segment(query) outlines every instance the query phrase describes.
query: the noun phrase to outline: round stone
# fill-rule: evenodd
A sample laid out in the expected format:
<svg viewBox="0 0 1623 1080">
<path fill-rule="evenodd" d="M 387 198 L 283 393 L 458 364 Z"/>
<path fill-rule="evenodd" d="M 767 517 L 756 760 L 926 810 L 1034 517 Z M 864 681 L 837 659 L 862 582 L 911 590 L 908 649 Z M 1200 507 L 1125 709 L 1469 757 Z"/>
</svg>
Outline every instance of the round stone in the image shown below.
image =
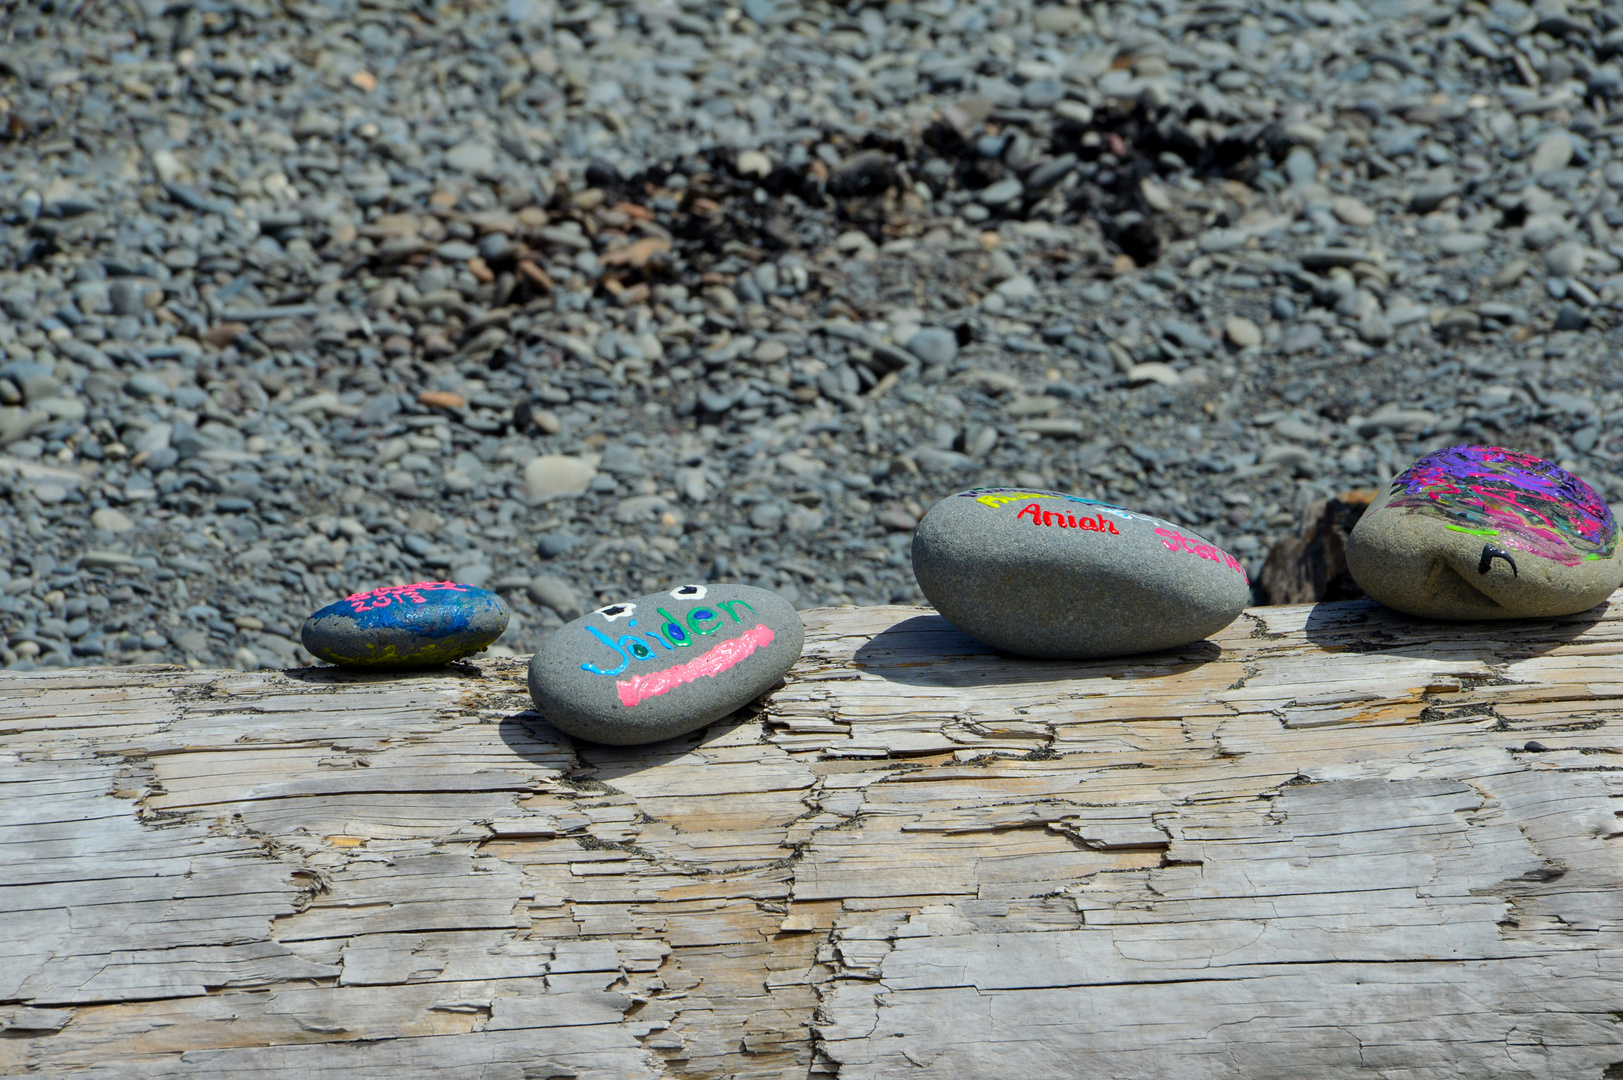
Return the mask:
<svg viewBox="0 0 1623 1080">
<path fill-rule="evenodd" d="M 1263 341 L 1261 331 L 1253 321 L 1244 317 L 1234 317 L 1227 320 L 1224 325 L 1225 335 L 1232 345 L 1242 349 L 1257 346 Z"/>
<path fill-rule="evenodd" d="M 103 507 L 94 511 L 91 516 L 91 523 L 94 528 L 110 532 L 127 532 L 135 528 L 134 522 L 126 514 L 112 507 Z"/>
<path fill-rule="evenodd" d="M 937 365 L 950 363 L 957 358 L 959 347 L 955 334 L 950 330 L 937 327 L 925 327 L 910 336 L 905 344 L 905 348 L 927 365 Z"/>
<path fill-rule="evenodd" d="M 531 500 L 542 500 L 561 495 L 583 494 L 596 474 L 596 460 L 592 457 L 583 458 L 560 455 L 545 455 L 529 460 L 524 471 L 524 482 Z"/>
<path fill-rule="evenodd" d="M 1545 460 L 1514 450 L 1483 446 L 1456 446 L 1435 451 L 1414 462 L 1372 503 L 1348 538 L 1346 559 L 1353 578 L 1371 597 L 1396 610 L 1423 617 L 1466 620 L 1550 616 L 1578 613 L 1602 603 L 1623 581 L 1623 553 L 1619 549 L 1617 524 L 1606 502 L 1582 480 Z"/>
<path fill-rule="evenodd" d="M 314 656 L 345 667 L 381 669 L 407 668 L 445 664 L 479 652 L 497 640 L 508 626 L 510 611 L 499 595 L 467 584 L 444 581 L 385 587 L 353 595 L 317 611 L 306 620 L 301 631 L 302 644 Z"/>
<path fill-rule="evenodd" d="M 912 550 L 915 576 L 927 599 L 954 625 L 995 648 L 1028 657 L 1071 659 L 1123 655 L 1188 645 L 1224 628 L 1240 614 L 1250 596 L 1246 571 L 1234 557 L 1181 527 L 1155 517 L 1063 493 L 1012 488 L 980 488 L 950 496 L 932 508 L 915 531 Z"/>
<path fill-rule="evenodd" d="M 1339 196 L 1331 200 L 1331 212 L 1344 224 L 1360 228 L 1366 228 L 1374 224 L 1376 216 L 1373 210 L 1366 204 L 1355 198 L 1348 196 Z"/>
<path fill-rule="evenodd" d="M 739 709 L 776 685 L 801 655 L 805 631 L 794 606 L 779 595 L 759 588 L 731 584 L 684 586 L 598 609 L 560 628 L 545 639 L 534 654 L 529 669 L 529 687 L 538 712 L 556 727 L 578 738 L 617 745 L 649 743 L 689 733 Z"/>
</svg>

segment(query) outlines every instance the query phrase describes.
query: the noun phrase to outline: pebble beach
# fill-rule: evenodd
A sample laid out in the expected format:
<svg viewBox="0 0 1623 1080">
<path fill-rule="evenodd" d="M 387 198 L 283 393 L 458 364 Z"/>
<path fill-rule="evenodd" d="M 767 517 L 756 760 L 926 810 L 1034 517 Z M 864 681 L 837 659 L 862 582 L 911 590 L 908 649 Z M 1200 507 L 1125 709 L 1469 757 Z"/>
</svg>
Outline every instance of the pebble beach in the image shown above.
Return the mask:
<svg viewBox="0 0 1623 1080">
<path fill-rule="evenodd" d="M 448 579 L 500 593 L 512 614 L 496 652 L 525 653 L 584 610 L 697 581 L 770 588 L 797 607 L 923 602 L 909 559 L 914 526 L 945 495 L 983 485 L 1062 490 L 1163 518 L 1232 553 L 1252 576 L 1315 499 L 1385 485 L 1419 455 L 1460 442 L 1519 447 L 1580 477 L 1614 507 L 1623 502 L 1623 6 L 1574 2 L 1034 3 L 645 0 L 636 3 L 86 0 L 0 4 L 0 658 L 8 667 L 164 663 L 251 668 L 313 664 L 297 637 L 307 614 L 357 591 Z"/>
</svg>

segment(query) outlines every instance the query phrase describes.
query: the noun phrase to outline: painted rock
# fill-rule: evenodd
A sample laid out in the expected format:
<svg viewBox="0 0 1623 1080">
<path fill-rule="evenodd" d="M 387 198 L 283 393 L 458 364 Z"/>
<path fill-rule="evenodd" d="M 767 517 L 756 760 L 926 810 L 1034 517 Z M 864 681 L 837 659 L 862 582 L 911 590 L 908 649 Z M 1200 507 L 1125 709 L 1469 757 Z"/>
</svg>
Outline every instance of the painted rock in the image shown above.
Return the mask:
<svg viewBox="0 0 1623 1080">
<path fill-rule="evenodd" d="M 805 630 L 793 605 L 773 592 L 741 585 L 685 585 L 673 590 L 603 607 L 569 623 L 546 638 L 531 659 L 528 684 L 538 712 L 570 735 L 597 742 L 626 745 L 659 741 L 693 731 L 744 706 L 775 685 L 801 655 Z"/>
<path fill-rule="evenodd" d="M 1415 461 L 1368 508 L 1348 538 L 1346 556 L 1351 575 L 1368 594 L 1387 606 L 1415 615 L 1445 619 L 1489 619 L 1562 615 L 1584 611 L 1604 601 L 1623 581 L 1623 552 L 1619 548 L 1618 526 L 1606 502 L 1583 481 L 1551 463 L 1519 451 L 1485 446 L 1458 446 L 1438 450 Z"/>
<path fill-rule="evenodd" d="M 386 587 L 349 596 L 314 613 L 303 623 L 301 642 L 312 655 L 346 667 L 384 669 L 441 665 L 477 653 L 497 640 L 508 626 L 510 611 L 499 595 L 469 585 L 450 582 L 420 582 L 408 585 Z"/>
<path fill-rule="evenodd" d="M 983 487 L 948 497 L 931 509 L 915 531 L 912 548 L 915 577 L 928 600 L 954 625 L 995 648 L 1030 657 L 1076 659 L 1130 654 L 1186 645 L 1224 628 L 1238 616 L 1250 597 L 1247 575 L 1237 559 L 1179 526 L 1151 516 L 1059 492 Z"/>
</svg>

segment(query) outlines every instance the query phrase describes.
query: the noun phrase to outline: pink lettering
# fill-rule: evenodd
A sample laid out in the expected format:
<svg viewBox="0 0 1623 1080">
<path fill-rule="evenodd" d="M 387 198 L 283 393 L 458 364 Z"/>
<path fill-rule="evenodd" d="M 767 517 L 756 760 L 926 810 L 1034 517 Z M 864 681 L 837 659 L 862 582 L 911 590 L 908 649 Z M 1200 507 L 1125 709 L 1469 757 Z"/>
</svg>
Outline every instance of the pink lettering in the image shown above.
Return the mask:
<svg viewBox="0 0 1623 1080">
<path fill-rule="evenodd" d="M 770 627 L 758 623 L 737 638 L 721 642 L 705 653 L 686 663 L 661 671 L 638 676 L 626 681 L 617 681 L 616 686 L 620 703 L 628 708 L 702 677 L 713 677 L 732 668 L 759 648 L 770 645 L 775 636 Z"/>
<path fill-rule="evenodd" d="M 1170 551 L 1189 553 L 1208 560 L 1216 562 L 1241 575 L 1243 579 L 1249 580 L 1243 566 L 1232 556 L 1213 545 L 1191 539 L 1174 530 L 1162 528 L 1157 528 L 1153 531 Z"/>
<path fill-rule="evenodd" d="M 390 586 L 352 595 L 346 598 L 355 613 L 388 607 L 392 603 L 408 601 L 418 604 L 426 603 L 427 599 L 422 593 L 437 591 L 448 591 L 467 592 L 469 587 L 450 582 L 429 582 L 425 581 L 401 586 Z"/>
</svg>

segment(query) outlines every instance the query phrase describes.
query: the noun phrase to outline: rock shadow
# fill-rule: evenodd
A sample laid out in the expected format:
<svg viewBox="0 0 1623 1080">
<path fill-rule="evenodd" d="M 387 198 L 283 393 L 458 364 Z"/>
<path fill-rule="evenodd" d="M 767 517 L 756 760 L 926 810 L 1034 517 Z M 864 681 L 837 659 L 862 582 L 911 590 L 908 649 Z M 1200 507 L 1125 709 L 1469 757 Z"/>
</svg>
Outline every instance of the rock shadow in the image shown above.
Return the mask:
<svg viewBox="0 0 1623 1080">
<path fill-rule="evenodd" d="M 1315 604 L 1304 626 L 1306 640 L 1325 651 L 1375 653 L 1441 661 L 1507 662 L 1542 655 L 1579 640 L 1604 622 L 1609 608 L 1605 603 L 1583 612 L 1565 616 L 1462 622 L 1423 618 L 1405 614 L 1368 599 Z"/>
<path fill-rule="evenodd" d="M 373 670 L 350 668 L 338 666 L 289 668 L 281 670 L 281 674 L 292 680 L 316 686 L 323 686 L 380 683 L 394 683 L 434 678 L 457 678 L 476 680 L 484 678 L 483 673 L 476 664 L 456 662 L 440 666 L 390 670 Z"/>
<path fill-rule="evenodd" d="M 691 752 L 707 742 L 725 735 L 741 725 L 754 723 L 760 710 L 753 703 L 693 732 L 657 742 L 631 745 L 611 745 L 574 737 L 553 725 L 540 712 L 528 710 L 503 717 L 498 728 L 499 736 L 514 754 L 534 764 L 557 769 L 560 756 L 573 759 L 579 766 L 604 772 L 592 777 L 612 784 L 612 777 L 656 765 Z"/>
<path fill-rule="evenodd" d="M 888 681 L 923 686 L 960 687 L 1047 682 L 1071 679 L 1149 679 L 1184 673 L 1220 658 L 1221 648 L 1207 640 L 1176 648 L 1119 657 L 1085 660 L 1040 660 L 1004 653 L 969 636 L 939 615 L 920 615 L 883 630 L 856 651 L 852 666 Z"/>
</svg>

